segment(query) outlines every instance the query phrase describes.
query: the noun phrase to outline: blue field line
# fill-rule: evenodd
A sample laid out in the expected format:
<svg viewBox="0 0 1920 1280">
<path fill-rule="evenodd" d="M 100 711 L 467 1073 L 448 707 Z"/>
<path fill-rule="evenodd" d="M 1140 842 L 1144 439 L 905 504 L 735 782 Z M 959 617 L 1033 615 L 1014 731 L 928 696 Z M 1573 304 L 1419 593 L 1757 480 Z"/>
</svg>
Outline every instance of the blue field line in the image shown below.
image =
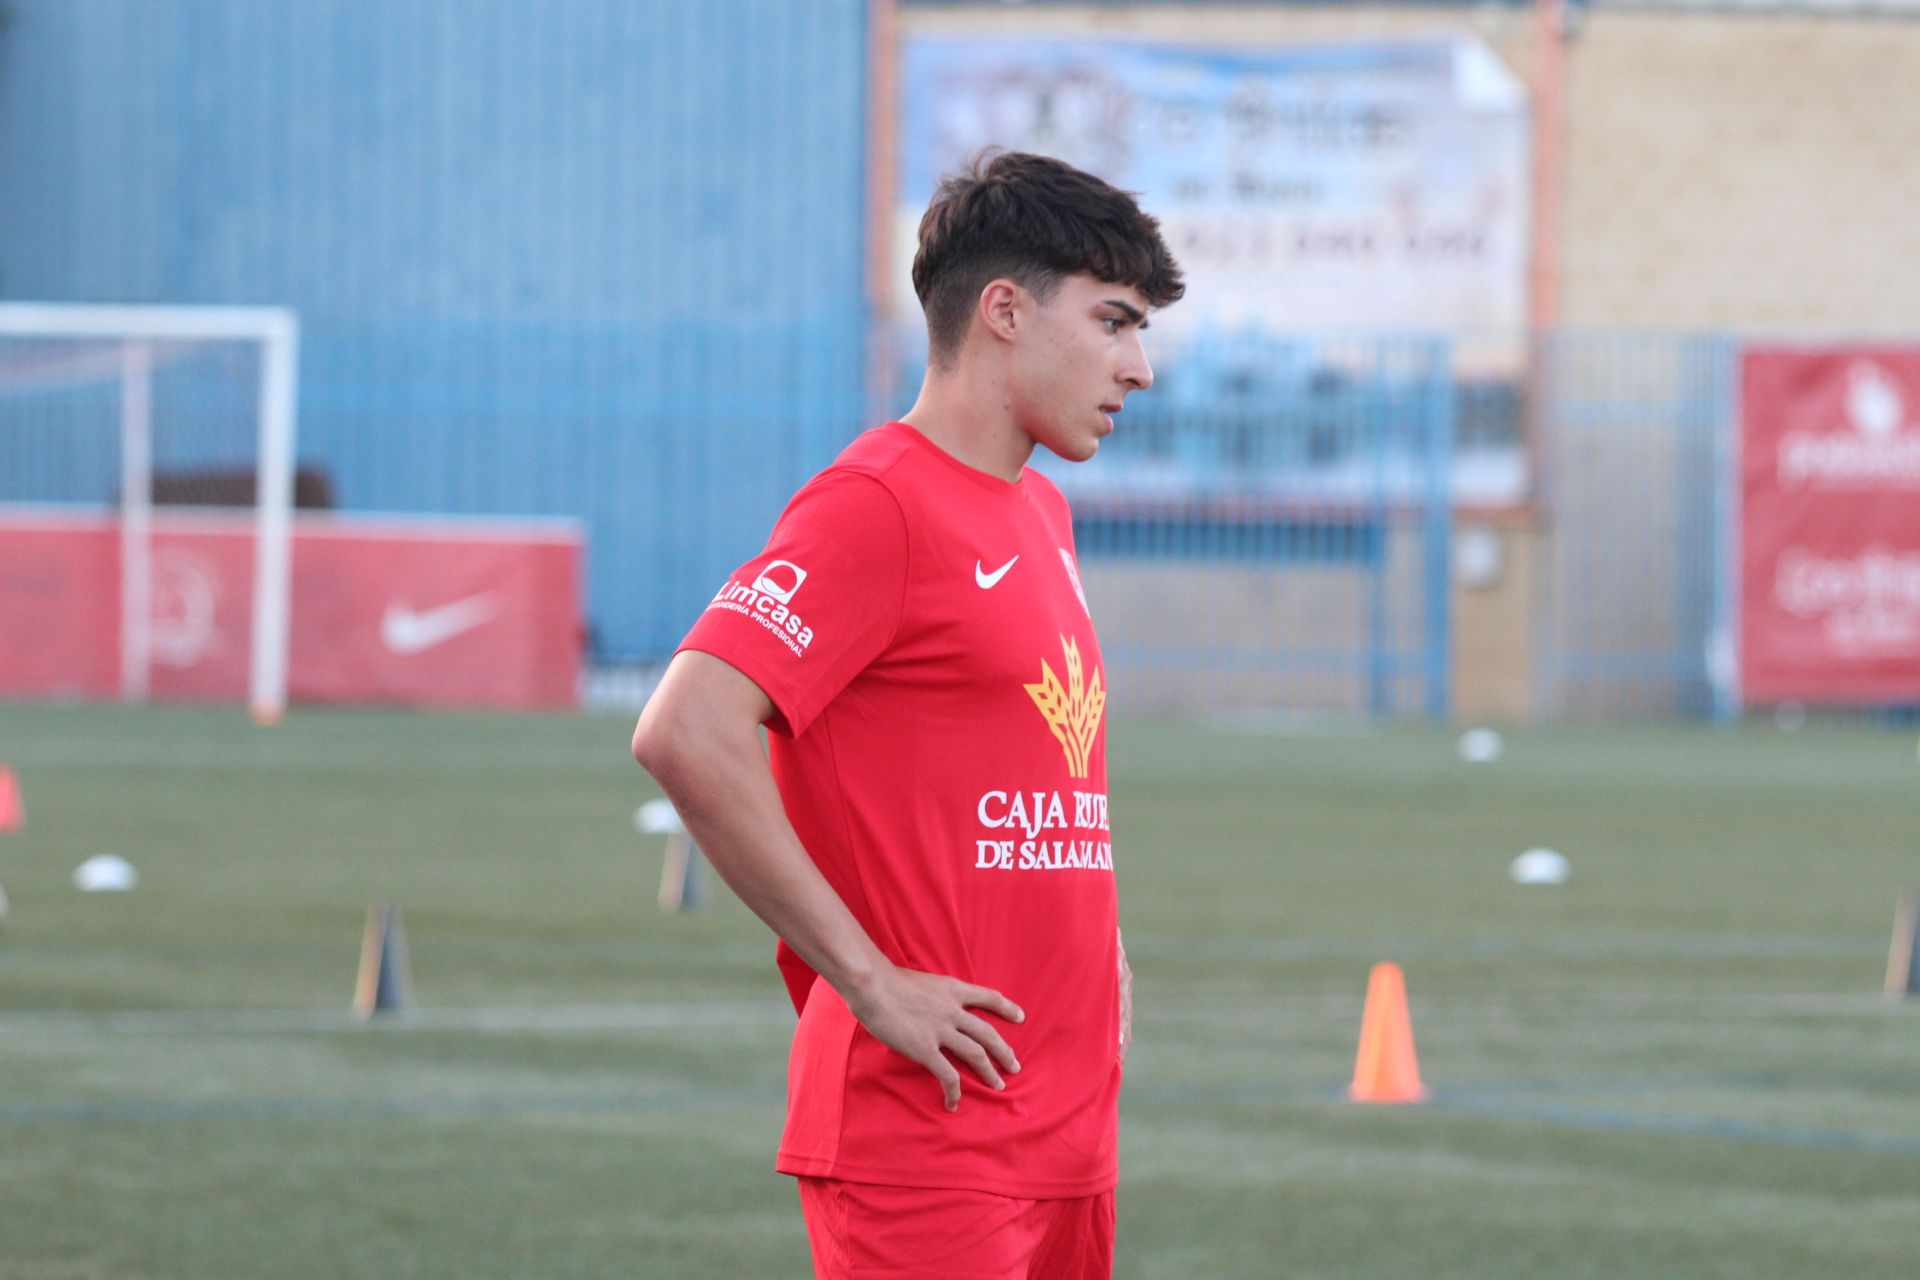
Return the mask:
<svg viewBox="0 0 1920 1280">
<path fill-rule="evenodd" d="M 1529 1121 L 1581 1128 L 1682 1137 L 1699 1137 L 1831 1150 L 1861 1151 L 1920 1159 L 1920 1137 L 1754 1123 L 1726 1118 L 1638 1112 L 1612 1107 L 1571 1104 L 1436 1091 L 1423 1106 L 1435 1111 L 1487 1119 Z"/>
<path fill-rule="evenodd" d="M 529 1115 L 652 1114 L 726 1108 L 776 1109 L 785 1095 L 778 1088 L 690 1088 L 591 1094 L 467 1098 L 134 1100 L 0 1103 L 0 1126 L 369 1120 L 443 1120 L 488 1119 Z M 1405 1114 L 1434 1113 L 1491 1120 L 1531 1122 L 1620 1133 L 1716 1139 L 1825 1150 L 1856 1151 L 1920 1160 L 1920 1137 L 1754 1123 L 1721 1117 L 1644 1113 L 1613 1107 L 1563 1103 L 1471 1090 L 1435 1090 L 1424 1103 L 1404 1108 Z M 1257 1082 L 1211 1084 L 1147 1081 L 1126 1088 L 1130 1106 L 1214 1103 L 1348 1106 L 1343 1089 L 1286 1087 Z M 1369 1108 L 1381 1114 L 1401 1113 L 1402 1108 Z"/>
</svg>

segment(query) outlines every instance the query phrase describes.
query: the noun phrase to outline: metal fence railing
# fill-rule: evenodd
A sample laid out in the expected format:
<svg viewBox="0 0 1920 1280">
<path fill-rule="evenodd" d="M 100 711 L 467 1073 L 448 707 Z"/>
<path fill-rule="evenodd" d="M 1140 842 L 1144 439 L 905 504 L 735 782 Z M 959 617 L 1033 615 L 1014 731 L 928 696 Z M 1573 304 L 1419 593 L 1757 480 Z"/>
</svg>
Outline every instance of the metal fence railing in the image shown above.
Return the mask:
<svg viewBox="0 0 1920 1280">
<path fill-rule="evenodd" d="M 1449 702 L 1450 630 L 1447 574 L 1455 394 L 1448 343 L 1387 335 L 1361 338 L 1258 340 L 1249 365 L 1266 373 L 1258 383 L 1219 378 L 1218 363 L 1173 362 L 1090 465 L 1050 468 L 1075 503 L 1076 541 L 1113 681 L 1132 706 L 1201 714 L 1272 710 L 1444 716 Z"/>
<path fill-rule="evenodd" d="M 1540 718 L 1706 715 L 1725 709 L 1730 616 L 1730 535 L 1736 343 L 1728 336 L 1706 334 L 1651 335 L 1562 332 L 1541 339 L 1538 424 L 1547 572 L 1535 603 L 1534 710 Z"/>
</svg>

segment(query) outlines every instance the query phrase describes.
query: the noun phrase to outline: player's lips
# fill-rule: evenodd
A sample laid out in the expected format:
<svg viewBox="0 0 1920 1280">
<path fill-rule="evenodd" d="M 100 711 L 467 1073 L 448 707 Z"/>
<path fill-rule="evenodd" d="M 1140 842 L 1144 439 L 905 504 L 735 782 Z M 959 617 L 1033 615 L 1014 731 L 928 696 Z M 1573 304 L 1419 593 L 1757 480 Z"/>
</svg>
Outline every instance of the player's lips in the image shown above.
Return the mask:
<svg viewBox="0 0 1920 1280">
<path fill-rule="evenodd" d="M 1112 415 L 1119 413 L 1123 405 L 1116 403 L 1108 403 L 1100 406 L 1107 434 L 1114 430 Z"/>
</svg>

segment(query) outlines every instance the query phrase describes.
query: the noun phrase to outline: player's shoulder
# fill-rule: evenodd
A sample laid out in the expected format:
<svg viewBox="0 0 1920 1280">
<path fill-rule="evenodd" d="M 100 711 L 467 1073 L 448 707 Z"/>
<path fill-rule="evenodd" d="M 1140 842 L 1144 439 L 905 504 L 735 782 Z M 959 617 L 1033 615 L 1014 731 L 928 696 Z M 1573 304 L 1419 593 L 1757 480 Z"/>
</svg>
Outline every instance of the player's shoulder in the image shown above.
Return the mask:
<svg viewBox="0 0 1920 1280">
<path fill-rule="evenodd" d="M 804 519 L 863 524 L 876 521 L 892 526 L 904 521 L 904 505 L 891 478 L 902 454 L 881 428 L 864 433 L 844 449 L 834 462 L 807 481 L 790 499 L 782 520 Z"/>
<path fill-rule="evenodd" d="M 832 465 L 815 477 L 808 488 L 825 485 L 857 488 L 864 480 L 885 491 L 905 511 L 933 508 L 956 492 L 956 476 L 964 476 L 968 469 L 904 423 L 894 422 L 865 431 L 846 447 Z M 1020 487 L 1030 502 L 1051 513 L 1069 515 L 1069 503 L 1054 481 L 1030 466 L 1024 470 Z M 971 492 L 964 484 L 958 492 Z"/>
<path fill-rule="evenodd" d="M 915 445 L 906 429 L 895 423 L 868 429 L 846 446 L 823 475 L 838 473 L 869 476 L 884 483 L 913 457 Z"/>
<path fill-rule="evenodd" d="M 926 466 L 927 449 L 904 424 L 891 423 L 865 431 L 847 445 L 832 464 L 812 478 L 797 496 L 834 497 L 837 501 L 871 505 L 890 503 L 904 512 L 920 505 L 926 489 L 940 478 Z"/>
<path fill-rule="evenodd" d="M 900 444 L 882 427 L 864 432 L 844 448 L 831 464 L 811 477 L 795 494 L 795 500 L 816 500 L 829 497 L 844 501 L 872 501 L 884 492 L 897 500 L 895 474 L 905 456 Z"/>
</svg>

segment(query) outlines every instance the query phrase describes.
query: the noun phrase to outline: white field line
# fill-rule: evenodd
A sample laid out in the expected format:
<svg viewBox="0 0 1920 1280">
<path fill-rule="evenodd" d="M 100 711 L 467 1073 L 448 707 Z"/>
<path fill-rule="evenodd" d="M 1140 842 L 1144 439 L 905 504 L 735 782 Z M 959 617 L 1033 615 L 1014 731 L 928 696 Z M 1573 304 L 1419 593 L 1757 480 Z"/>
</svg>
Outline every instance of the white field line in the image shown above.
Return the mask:
<svg viewBox="0 0 1920 1280">
<path fill-rule="evenodd" d="M 164 1010 L 160 1011 L 0 1011 L 0 1034 L 262 1035 L 384 1032 L 573 1032 L 792 1027 L 796 1018 L 789 1006 L 767 1002 L 684 1002 L 662 1004 L 497 1006 L 417 1009 L 401 1014 L 364 1018 L 351 1010 L 305 1009 Z"/>
<path fill-rule="evenodd" d="M 476 1006 L 417 1009 L 401 1015 L 367 1019 L 344 1009 L 267 1009 L 115 1011 L 0 1011 L 0 1035 L 295 1035 L 378 1032 L 568 1033 L 792 1028 L 796 1017 L 787 1005 L 770 1002 L 714 1001 L 632 1004 Z M 1620 1019 L 1637 1021 L 1920 1018 L 1920 1003 L 1883 996 L 1779 993 L 1709 994 L 1610 992 L 1562 996 L 1547 994 L 1493 998 L 1471 997 L 1412 998 L 1409 1003 L 1419 1019 L 1453 1022 Z M 1243 1022 L 1345 1022 L 1359 1019 L 1363 1001 L 1359 997 L 1272 996 L 1143 999 L 1136 1013 L 1142 1023 L 1212 1022 L 1227 1018 Z"/>
</svg>

